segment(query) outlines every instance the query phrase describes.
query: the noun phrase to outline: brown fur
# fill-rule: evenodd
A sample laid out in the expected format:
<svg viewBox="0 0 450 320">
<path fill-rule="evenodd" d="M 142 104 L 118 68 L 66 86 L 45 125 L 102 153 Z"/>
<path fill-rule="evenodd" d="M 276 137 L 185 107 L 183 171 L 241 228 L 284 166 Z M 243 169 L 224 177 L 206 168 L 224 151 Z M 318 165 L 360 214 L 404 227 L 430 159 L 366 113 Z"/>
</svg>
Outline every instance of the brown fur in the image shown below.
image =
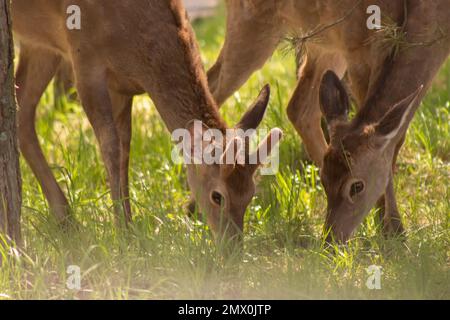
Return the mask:
<svg viewBox="0 0 450 320">
<path fill-rule="evenodd" d="M 193 90 L 200 104 L 196 106 L 198 109 L 197 113 L 203 115 L 203 121 L 208 127 L 221 129 L 222 131 L 226 129 L 226 125 L 218 113 L 216 104 L 209 90 L 206 75 L 200 56 L 200 52 L 185 10 L 180 1 L 171 0 L 170 5 L 178 31 L 180 41 L 184 49 L 185 56 L 185 62 L 189 69 L 191 76 L 195 80 L 193 84 Z"/>
</svg>

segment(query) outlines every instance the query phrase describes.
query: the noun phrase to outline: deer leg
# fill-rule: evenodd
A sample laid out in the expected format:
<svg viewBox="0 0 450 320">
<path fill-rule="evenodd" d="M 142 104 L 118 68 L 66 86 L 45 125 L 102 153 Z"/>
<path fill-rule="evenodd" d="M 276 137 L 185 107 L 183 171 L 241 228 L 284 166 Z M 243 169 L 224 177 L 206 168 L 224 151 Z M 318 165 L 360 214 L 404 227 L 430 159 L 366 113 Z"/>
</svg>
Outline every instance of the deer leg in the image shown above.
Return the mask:
<svg viewBox="0 0 450 320">
<path fill-rule="evenodd" d="M 23 44 L 20 51 L 19 64 L 16 74 L 17 96 L 19 106 L 18 117 L 18 135 L 19 143 L 22 154 L 39 182 L 46 197 L 49 203 L 50 210 L 57 220 L 58 223 L 64 224 L 69 223 L 70 216 L 68 202 L 63 192 L 57 182 L 46 160 L 38 140 L 35 125 L 36 109 L 40 99 L 55 73 L 60 61 L 60 57 L 49 51 L 35 48 L 29 48 Z"/>
<path fill-rule="evenodd" d="M 120 179 L 120 145 L 120 141 L 114 120 L 111 100 L 107 86 L 106 76 L 104 70 L 100 70 L 94 66 L 88 66 L 84 63 L 83 67 L 74 68 L 77 72 L 76 77 L 77 87 L 82 103 L 83 107 L 92 126 L 99 144 L 103 160 L 105 164 L 110 185 L 112 199 L 114 204 L 114 209 L 116 222 L 119 226 L 122 221 L 122 213 Z M 125 222 L 129 222 L 126 216 L 125 217 Z"/>
<path fill-rule="evenodd" d="M 310 158 L 318 167 L 322 167 L 324 155 L 327 149 L 327 143 L 321 125 L 322 114 L 319 107 L 314 104 L 304 105 L 296 99 L 301 96 L 302 84 L 299 83 L 291 100 L 288 106 L 288 117 L 299 134 L 304 144 L 306 151 Z M 301 109 L 301 114 L 298 113 Z"/>
<path fill-rule="evenodd" d="M 240 1 L 236 2 L 232 1 L 228 3 L 228 15 L 227 30 L 225 42 L 217 61 L 208 72 L 208 80 L 211 91 L 215 99 L 219 106 L 246 82 L 253 72 L 262 67 L 267 60 L 273 53 L 277 46 L 283 34 L 283 29 L 282 24 L 274 20 L 273 10 L 268 9 L 261 12 L 247 12 L 247 10 L 242 10 Z"/>
<path fill-rule="evenodd" d="M 129 165 L 130 151 L 132 132 L 132 107 L 133 97 L 119 94 L 114 92 L 110 92 L 114 114 L 114 119 L 120 142 L 120 180 L 121 196 L 123 203 L 124 210 L 127 221 L 131 222 L 132 218 L 132 214 L 129 191 Z"/>
<path fill-rule="evenodd" d="M 68 61 L 62 60 L 59 66 L 55 76 L 54 83 L 54 95 L 56 100 L 64 96 L 69 94 L 70 89 L 73 88 L 73 77 L 72 66 Z M 75 95 L 71 95 L 69 98 L 75 100 Z"/>
<path fill-rule="evenodd" d="M 320 109 L 319 98 L 319 88 L 322 76 L 328 70 L 334 70 L 338 75 L 342 77 L 345 71 L 345 63 L 341 57 L 336 54 L 315 54 L 311 51 L 306 58 L 300 71 L 298 84 L 288 106 L 287 111 L 288 117 L 300 135 L 305 145 L 306 151 L 310 157 L 317 166 L 321 167 L 323 162 L 323 157 L 327 148 L 327 143 L 321 125 L 322 114 Z"/>
<path fill-rule="evenodd" d="M 384 213 L 382 216 L 383 233 L 386 237 L 400 235 L 404 233 L 404 229 L 397 205 L 395 195 L 393 179 L 393 174 L 391 174 L 386 191 L 384 198 L 385 198 L 385 202 Z"/>
<path fill-rule="evenodd" d="M 395 167 L 398 156 L 399 151 L 405 140 L 405 136 L 403 138 L 396 147 L 392 168 L 392 171 L 390 175 L 388 185 L 385 194 L 378 202 L 380 209 L 380 219 L 382 224 L 382 228 L 383 234 L 387 237 L 404 234 L 404 228 L 400 214 L 397 206 L 394 187 L 393 179 L 396 169 Z"/>
</svg>

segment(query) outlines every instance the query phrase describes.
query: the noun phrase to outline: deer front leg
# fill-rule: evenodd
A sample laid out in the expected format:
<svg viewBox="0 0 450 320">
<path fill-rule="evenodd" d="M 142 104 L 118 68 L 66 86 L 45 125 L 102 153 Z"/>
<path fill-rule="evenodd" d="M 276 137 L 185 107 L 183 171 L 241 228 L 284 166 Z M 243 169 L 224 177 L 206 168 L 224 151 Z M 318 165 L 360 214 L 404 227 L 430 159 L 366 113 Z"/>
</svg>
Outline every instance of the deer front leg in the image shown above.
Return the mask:
<svg viewBox="0 0 450 320">
<path fill-rule="evenodd" d="M 18 117 L 18 136 L 20 147 L 22 154 L 37 178 L 49 203 L 50 210 L 56 218 L 57 222 L 63 225 L 68 225 L 71 217 L 68 202 L 63 192 L 57 182 L 46 160 L 39 143 L 36 131 L 35 124 L 36 109 L 41 97 L 55 73 L 60 61 L 60 57 L 51 52 L 36 48 L 30 48 L 23 44 L 20 51 L 19 65 L 16 73 L 17 97 L 19 106 Z"/>
<path fill-rule="evenodd" d="M 70 89 L 72 89 L 74 85 L 73 73 L 71 64 L 67 61 L 62 60 L 54 78 L 54 91 L 55 101 L 62 97 L 69 94 Z M 74 94 L 69 97 L 74 100 L 76 99 Z"/>
<path fill-rule="evenodd" d="M 294 93 L 289 103 L 287 110 L 288 117 L 301 137 L 307 152 L 311 159 L 318 167 L 322 167 L 323 157 L 328 147 L 321 125 L 322 114 L 320 109 L 319 100 L 319 88 L 323 74 L 328 70 L 334 70 L 341 78 L 345 71 L 345 63 L 342 57 L 337 54 L 315 52 L 312 49 L 308 54 L 302 67 L 299 74 L 299 81 Z"/>
<path fill-rule="evenodd" d="M 380 219 L 382 226 L 382 231 L 385 237 L 389 237 L 404 234 L 405 230 L 403 226 L 401 217 L 397 206 L 395 194 L 393 178 L 396 170 L 396 164 L 399 152 L 404 142 L 406 137 L 404 136 L 398 144 L 395 151 L 393 160 L 392 169 L 389 179 L 385 194 L 381 198 L 378 202 L 378 206 L 380 211 Z"/>
<path fill-rule="evenodd" d="M 99 143 L 102 156 L 106 168 L 111 190 L 111 195 L 114 205 L 116 222 L 119 226 L 122 219 L 122 213 L 120 179 L 120 141 L 116 126 L 113 117 L 112 105 L 106 82 L 106 76 L 104 71 L 95 65 L 89 65 L 84 64 L 74 68 L 76 72 L 77 88 L 86 114 L 94 130 L 97 139 Z M 125 217 L 125 222 L 128 222 L 127 217 Z M 87 59 L 82 61 L 89 61 Z"/>
<path fill-rule="evenodd" d="M 397 205 L 395 195 L 393 179 L 393 174 L 391 174 L 386 191 L 384 198 L 385 201 L 384 208 L 382 208 L 382 213 L 381 217 L 382 221 L 382 228 L 383 234 L 388 237 L 404 234 L 404 229 Z"/>
<path fill-rule="evenodd" d="M 275 10 L 270 3 L 262 5 L 257 8 L 246 8 L 245 1 L 227 1 L 228 18 L 225 42 L 218 59 L 214 65 L 208 72 L 208 80 L 211 91 L 215 99 L 219 106 L 246 82 L 253 72 L 262 67 L 267 60 L 273 53 L 285 31 L 281 22 L 274 14 Z"/>
<path fill-rule="evenodd" d="M 132 134 L 132 107 L 133 97 L 128 96 L 113 92 L 110 92 L 114 113 L 114 119 L 119 137 L 120 143 L 120 182 L 121 194 L 125 214 L 127 222 L 131 222 L 132 214 L 129 191 L 129 167 L 130 149 Z"/>
</svg>

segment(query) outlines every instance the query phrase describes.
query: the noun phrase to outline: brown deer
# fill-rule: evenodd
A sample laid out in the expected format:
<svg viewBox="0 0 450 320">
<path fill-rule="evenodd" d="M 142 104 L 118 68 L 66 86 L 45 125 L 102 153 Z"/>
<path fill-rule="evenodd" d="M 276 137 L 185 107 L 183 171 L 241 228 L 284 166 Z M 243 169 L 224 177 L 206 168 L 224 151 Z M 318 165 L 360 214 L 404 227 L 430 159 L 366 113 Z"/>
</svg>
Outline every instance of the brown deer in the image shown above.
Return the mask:
<svg viewBox="0 0 450 320">
<path fill-rule="evenodd" d="M 131 136 L 131 116 L 133 96 L 145 92 L 149 93 L 168 129 L 188 128 L 193 135 L 191 124 L 195 120 L 202 121 L 205 127 L 226 131 L 228 127 L 220 115 L 210 92 L 193 31 L 186 17 L 186 12 L 180 0 L 160 0 L 144 1 L 122 0 L 97 1 L 83 0 L 14 0 L 12 7 L 16 40 L 20 41 L 20 56 L 17 74 L 17 91 L 19 106 L 19 138 L 21 151 L 40 183 L 53 213 L 59 222 L 65 223 L 71 216 L 68 202 L 52 173 L 40 147 L 35 128 L 35 112 L 40 98 L 60 65 L 70 63 L 74 72 L 75 84 L 84 109 L 95 132 L 107 171 L 117 220 L 121 221 L 123 212 L 127 223 L 131 221 L 132 216 L 129 198 L 128 172 Z M 187 165 L 188 180 L 192 193 L 215 235 L 233 237 L 242 231 L 244 213 L 255 192 L 253 177 L 258 165 L 200 165 Z M 262 120 L 269 100 L 269 87 L 266 86 L 253 106 L 244 116 L 236 128 L 243 129 L 256 128 Z M 81 29 L 69 30 L 66 26 L 67 8 L 73 5 L 79 6 L 81 14 Z M 274 129 L 264 142 L 272 146 L 279 142 L 281 131 Z M 223 150 L 234 146 L 236 140 L 223 141 Z"/>
<path fill-rule="evenodd" d="M 400 234 L 404 231 L 396 203 L 392 178 L 397 155 L 403 142 L 408 125 L 437 72 L 448 56 L 450 49 L 450 2 L 446 0 L 425 1 L 421 0 L 319 0 L 315 1 L 297 0 L 227 0 L 228 21 L 226 39 L 218 60 L 208 73 L 210 88 L 219 106 L 250 77 L 254 71 L 261 67 L 272 54 L 281 40 L 290 34 L 300 34 L 297 41 L 305 51 L 299 74 L 299 81 L 287 110 L 288 116 L 300 135 L 311 158 L 321 169 L 321 177 L 329 201 L 325 227 L 337 240 L 346 241 L 378 200 L 385 235 Z M 380 30 L 371 30 L 367 27 L 368 7 L 376 4 L 381 9 L 382 21 Z M 355 118 L 350 123 L 347 119 L 350 98 L 340 80 L 346 75 L 352 96 L 359 110 Z M 329 146 L 321 127 L 321 119 L 324 114 L 328 122 L 331 138 Z"/>
</svg>

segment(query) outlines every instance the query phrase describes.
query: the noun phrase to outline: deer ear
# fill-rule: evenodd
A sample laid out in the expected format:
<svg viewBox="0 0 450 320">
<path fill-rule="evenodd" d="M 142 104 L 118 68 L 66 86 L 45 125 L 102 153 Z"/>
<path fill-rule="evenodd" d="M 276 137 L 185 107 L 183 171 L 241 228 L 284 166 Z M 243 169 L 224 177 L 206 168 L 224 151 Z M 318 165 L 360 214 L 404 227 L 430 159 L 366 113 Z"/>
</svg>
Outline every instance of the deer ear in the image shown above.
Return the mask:
<svg viewBox="0 0 450 320">
<path fill-rule="evenodd" d="M 323 76 L 320 88 L 320 102 L 321 110 L 326 119 L 329 126 L 336 120 L 347 120 L 350 104 L 348 95 L 346 90 L 341 81 L 336 74 L 332 71 L 327 71 Z"/>
<path fill-rule="evenodd" d="M 251 129 L 255 129 L 259 126 L 263 119 L 269 102 L 270 96 L 270 86 L 266 85 L 262 90 L 259 95 L 257 99 L 248 111 L 244 115 L 241 120 L 235 128 L 242 129 L 245 131 Z"/>
<path fill-rule="evenodd" d="M 392 142 L 398 142 L 405 133 L 419 105 L 418 98 L 423 89 L 423 84 L 412 94 L 395 105 L 375 126 L 375 137 L 383 149 Z"/>
</svg>

